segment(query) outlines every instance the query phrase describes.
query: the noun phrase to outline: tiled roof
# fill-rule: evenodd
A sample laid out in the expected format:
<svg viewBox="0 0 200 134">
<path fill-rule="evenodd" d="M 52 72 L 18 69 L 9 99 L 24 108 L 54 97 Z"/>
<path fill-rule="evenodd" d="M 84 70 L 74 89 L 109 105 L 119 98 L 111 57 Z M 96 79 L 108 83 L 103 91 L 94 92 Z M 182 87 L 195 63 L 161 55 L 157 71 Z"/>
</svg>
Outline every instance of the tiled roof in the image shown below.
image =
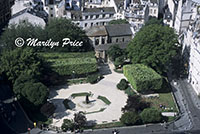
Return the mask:
<svg viewBox="0 0 200 134">
<path fill-rule="evenodd" d="M 130 28 L 132 26 L 129 24 L 117 24 L 113 25 L 109 25 L 105 26 L 109 36 L 113 37 L 117 36 L 121 36 L 132 35 L 132 32 Z"/>
<path fill-rule="evenodd" d="M 114 7 L 104 7 L 102 8 L 85 8 L 83 12 L 84 13 L 97 13 L 104 12 L 109 13 L 107 12 L 111 13 L 115 13 Z"/>
<path fill-rule="evenodd" d="M 108 34 L 104 26 L 96 26 L 91 28 L 86 30 L 86 35 L 90 37 L 99 36 L 107 36 Z"/>
</svg>

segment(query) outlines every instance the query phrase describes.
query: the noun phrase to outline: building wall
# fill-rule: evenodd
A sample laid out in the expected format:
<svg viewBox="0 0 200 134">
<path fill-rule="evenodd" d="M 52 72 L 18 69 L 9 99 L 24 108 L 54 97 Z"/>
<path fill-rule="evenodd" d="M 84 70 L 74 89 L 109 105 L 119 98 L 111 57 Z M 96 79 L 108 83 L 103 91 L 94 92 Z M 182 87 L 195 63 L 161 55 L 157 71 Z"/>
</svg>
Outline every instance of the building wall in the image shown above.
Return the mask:
<svg viewBox="0 0 200 134">
<path fill-rule="evenodd" d="M 33 15 L 29 13 L 25 13 L 23 14 L 18 16 L 14 18 L 10 19 L 9 24 L 9 25 L 12 24 L 19 24 L 24 22 L 25 21 L 26 21 L 34 25 L 38 25 L 44 28 L 46 24 L 44 20 L 41 18 Z"/>
<path fill-rule="evenodd" d="M 118 43 L 130 41 L 132 38 L 132 36 L 121 36 L 117 37 L 109 37 L 108 41 L 109 39 L 109 43 Z"/>
</svg>

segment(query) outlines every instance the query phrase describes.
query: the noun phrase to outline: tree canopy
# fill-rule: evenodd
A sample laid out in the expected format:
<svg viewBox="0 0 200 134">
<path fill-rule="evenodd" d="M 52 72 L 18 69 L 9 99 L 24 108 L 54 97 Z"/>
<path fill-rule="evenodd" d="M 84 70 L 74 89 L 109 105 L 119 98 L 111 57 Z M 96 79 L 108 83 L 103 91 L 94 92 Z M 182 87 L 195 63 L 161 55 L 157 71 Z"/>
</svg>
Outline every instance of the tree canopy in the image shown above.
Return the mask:
<svg viewBox="0 0 200 134">
<path fill-rule="evenodd" d="M 168 66 L 167 66 L 173 57 L 176 56 L 179 48 L 177 44 L 178 43 L 177 36 L 175 33 L 174 29 L 171 28 L 167 26 L 158 25 L 156 24 L 151 24 L 153 25 L 148 25 L 141 28 L 139 32 L 137 32 L 134 38 L 129 44 L 127 49 L 129 57 L 134 64 L 139 63 L 144 64 L 152 68 L 156 71 L 161 74 L 163 74 L 167 72 Z"/>
<path fill-rule="evenodd" d="M 23 38 L 25 40 L 29 38 L 37 38 L 41 40 L 45 40 L 46 39 L 45 37 L 45 33 L 43 29 L 39 26 L 32 25 L 31 23 L 27 22 L 23 23 L 18 24 L 20 25 L 14 24 L 13 24 L 6 28 L 5 33 L 4 31 L 0 39 L 4 49 L 7 49 L 12 50 L 18 47 L 15 46 L 15 40 L 19 37 Z"/>
<path fill-rule="evenodd" d="M 9 80 L 10 80 L 13 84 L 17 77 L 24 73 L 33 76 L 38 77 L 40 76 L 43 69 L 42 64 L 43 60 L 35 53 L 33 49 L 28 48 L 24 49 L 18 48 L 14 50 L 7 50 L 3 52 L 1 57 L 0 58 L 0 64 L 1 68 L 0 69 L 0 73 L 5 73 Z"/>
<path fill-rule="evenodd" d="M 113 45 L 111 46 L 110 46 L 108 50 L 108 54 L 111 59 L 111 60 L 115 61 L 117 59 L 115 58 L 122 57 L 120 58 L 124 57 L 123 58 L 125 57 L 125 52 L 126 54 L 125 50 L 121 49 L 118 45 Z"/>
<path fill-rule="evenodd" d="M 123 112 L 131 111 L 134 112 L 140 112 L 144 109 L 150 107 L 150 103 L 146 102 L 143 100 L 142 100 L 141 96 L 135 95 L 131 96 L 128 96 L 127 103 L 122 109 Z"/>
<path fill-rule="evenodd" d="M 126 112 L 123 114 L 122 115 L 120 119 L 121 122 L 126 125 L 132 125 L 136 124 L 140 122 L 140 118 L 138 114 L 134 112 Z"/>
<path fill-rule="evenodd" d="M 162 117 L 161 112 L 156 109 L 152 108 L 146 108 L 148 109 L 144 109 L 141 113 L 140 115 L 143 122 L 144 123 L 156 123 L 161 121 L 162 119 Z"/>
<path fill-rule="evenodd" d="M 163 20 L 161 19 L 159 19 L 155 17 L 150 17 L 149 20 L 145 23 L 145 27 L 146 26 L 154 24 L 163 25 Z"/>
<path fill-rule="evenodd" d="M 53 18 L 55 19 L 50 19 L 47 25 L 43 28 L 39 26 L 32 25 L 31 23 L 27 22 L 22 22 L 24 23 L 10 25 L 5 31 L 0 39 L 4 49 L 10 49 L 12 50 L 18 47 L 15 46 L 15 40 L 19 37 L 24 38 L 25 44 L 29 43 L 27 41 L 28 38 L 34 39 L 38 39 L 37 43 L 40 41 L 48 41 L 50 40 L 55 43 L 59 41 L 59 47 L 53 47 L 51 50 L 50 47 L 34 47 L 34 49 L 36 49 L 40 51 L 55 51 L 72 52 L 89 51 L 93 49 L 91 45 L 88 43 L 88 39 L 84 31 L 75 24 L 71 22 L 72 21 L 64 18 Z M 68 38 L 68 44 L 63 47 L 62 47 L 64 42 L 63 40 L 64 38 Z M 75 45 L 78 42 L 83 42 L 81 46 L 73 46 L 73 42 Z M 23 48 L 27 46 L 25 45 L 24 44 Z M 69 41 L 70 42 L 72 43 L 70 45 Z"/>
<path fill-rule="evenodd" d="M 43 104 L 45 103 L 47 99 L 48 93 L 47 87 L 43 85 L 43 84 L 39 82 L 29 75 L 25 74 L 21 74 L 16 80 L 14 84 L 13 89 L 14 93 L 15 93 L 25 107 L 28 108 L 33 109 L 33 110 L 38 108 Z"/>
</svg>

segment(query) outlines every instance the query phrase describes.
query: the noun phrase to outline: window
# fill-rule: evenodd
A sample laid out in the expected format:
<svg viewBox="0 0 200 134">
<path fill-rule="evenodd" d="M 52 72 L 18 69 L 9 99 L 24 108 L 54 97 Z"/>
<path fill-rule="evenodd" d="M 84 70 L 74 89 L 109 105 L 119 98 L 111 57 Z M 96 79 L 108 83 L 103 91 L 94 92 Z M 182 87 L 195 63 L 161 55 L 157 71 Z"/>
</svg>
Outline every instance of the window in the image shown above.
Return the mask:
<svg viewBox="0 0 200 134">
<path fill-rule="evenodd" d="M 88 16 L 85 16 L 85 19 L 88 19 Z"/>
<path fill-rule="evenodd" d="M 93 25 L 93 23 L 91 23 L 91 28 Z"/>
<path fill-rule="evenodd" d="M 102 25 L 105 25 L 105 22 L 103 22 Z"/>
<path fill-rule="evenodd" d="M 53 8 L 50 8 L 50 10 L 53 10 Z"/>
<path fill-rule="evenodd" d="M 99 44 L 99 40 L 98 37 L 95 41 L 95 45 L 98 45 Z"/>
<path fill-rule="evenodd" d="M 99 15 L 96 15 L 97 20 L 99 17 Z"/>
<path fill-rule="evenodd" d="M 150 14 L 152 14 L 152 9 L 150 9 Z"/>
<path fill-rule="evenodd" d="M 96 25 L 98 26 L 99 24 L 97 21 Z"/>
<path fill-rule="evenodd" d="M 105 18 L 105 14 L 103 14 L 102 17 Z"/>
<path fill-rule="evenodd" d="M 118 38 L 117 37 L 116 42 L 118 42 Z"/>
<path fill-rule="evenodd" d="M 87 27 L 87 23 L 85 23 L 85 27 Z"/>
<path fill-rule="evenodd" d="M 92 3 L 92 0 L 90 0 L 90 3 Z"/>
<path fill-rule="evenodd" d="M 154 14 L 156 14 L 156 8 L 154 11 Z"/>
<path fill-rule="evenodd" d="M 93 15 L 92 16 L 91 14 L 90 19 L 93 19 Z"/>
<path fill-rule="evenodd" d="M 122 38 L 122 42 L 124 42 L 124 38 Z"/>
<path fill-rule="evenodd" d="M 53 14 L 49 15 L 52 17 L 53 17 Z"/>
<path fill-rule="evenodd" d="M 102 38 L 102 44 L 105 44 L 105 38 Z"/>
</svg>

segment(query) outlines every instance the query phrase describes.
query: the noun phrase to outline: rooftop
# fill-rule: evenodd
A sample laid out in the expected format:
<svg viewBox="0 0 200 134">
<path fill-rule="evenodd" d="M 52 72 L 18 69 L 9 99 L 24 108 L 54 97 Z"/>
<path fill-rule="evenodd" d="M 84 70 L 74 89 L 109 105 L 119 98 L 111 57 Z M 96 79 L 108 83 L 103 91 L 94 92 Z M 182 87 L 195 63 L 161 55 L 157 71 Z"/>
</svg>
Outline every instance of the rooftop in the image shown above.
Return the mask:
<svg viewBox="0 0 200 134">
<path fill-rule="evenodd" d="M 114 25 L 109 25 L 105 26 L 105 27 L 107 31 L 109 36 L 121 36 L 132 35 L 133 34 L 130 28 L 132 26 L 129 24 L 118 24 Z"/>
<path fill-rule="evenodd" d="M 86 30 L 86 35 L 91 37 L 98 36 L 107 36 L 108 34 L 105 27 L 103 26 L 96 26 L 91 28 Z"/>
</svg>

